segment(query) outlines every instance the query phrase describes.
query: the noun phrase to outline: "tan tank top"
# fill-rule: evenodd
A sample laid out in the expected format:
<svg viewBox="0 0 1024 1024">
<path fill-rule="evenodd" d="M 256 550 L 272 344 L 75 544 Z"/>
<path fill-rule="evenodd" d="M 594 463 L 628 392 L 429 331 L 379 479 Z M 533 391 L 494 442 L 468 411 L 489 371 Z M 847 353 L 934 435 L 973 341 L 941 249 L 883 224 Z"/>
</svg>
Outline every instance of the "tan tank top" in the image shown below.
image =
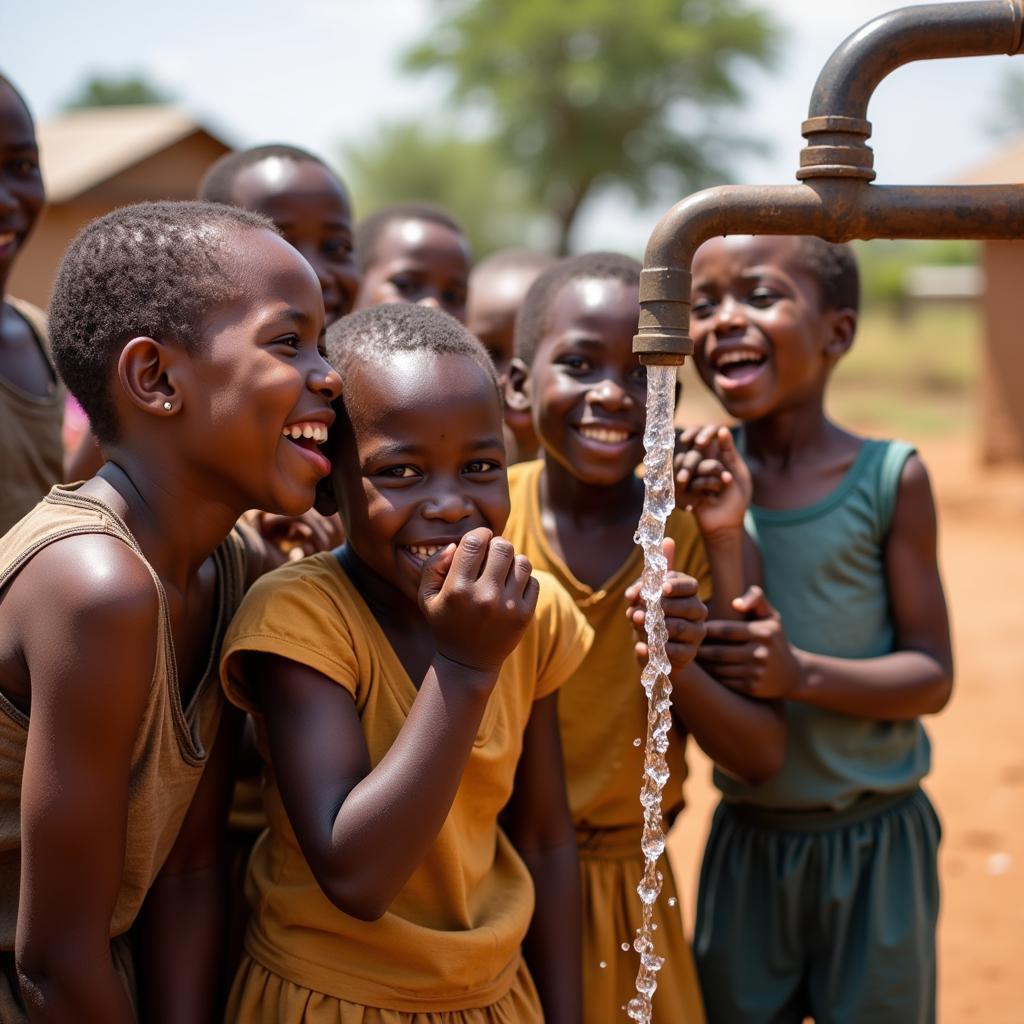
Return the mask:
<svg viewBox="0 0 1024 1024">
<path fill-rule="evenodd" d="M 59 380 L 52 394 L 44 397 L 29 394 L 6 380 L 0 371 L 0 459 L 0 536 L 36 505 L 56 482 L 63 480 L 63 456 L 62 427 L 66 392 Z M 52 372 L 56 376 L 49 350 L 45 316 L 41 310 L 23 301 L 7 297 L 3 301 L 21 315 L 29 325 Z"/>
<path fill-rule="evenodd" d="M 102 534 L 118 538 L 140 556 L 152 575 L 160 604 L 157 651 L 149 697 L 132 756 L 124 869 L 109 931 L 111 938 L 125 932 L 131 926 L 149 889 L 172 847 L 205 766 L 224 709 L 217 673 L 222 638 L 244 591 L 246 568 L 244 541 L 233 531 L 214 553 L 217 577 L 216 628 L 205 672 L 187 706 L 181 704 L 167 602 L 163 586 L 121 518 L 98 499 L 76 493 L 75 488 L 57 486 L 0 541 L 0 592 L 44 546 L 71 535 Z M 14 947 L 20 876 L 20 793 L 30 719 L 0 693 L 0 951 Z M 116 637 L 111 637 L 112 656 L 116 656 Z"/>
</svg>

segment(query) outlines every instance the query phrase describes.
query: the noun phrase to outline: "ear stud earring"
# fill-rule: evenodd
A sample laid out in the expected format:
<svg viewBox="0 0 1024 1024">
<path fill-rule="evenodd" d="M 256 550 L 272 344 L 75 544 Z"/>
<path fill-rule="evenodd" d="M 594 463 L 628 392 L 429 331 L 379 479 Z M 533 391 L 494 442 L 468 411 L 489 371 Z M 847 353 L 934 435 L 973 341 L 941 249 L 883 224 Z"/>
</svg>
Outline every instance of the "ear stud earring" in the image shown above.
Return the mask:
<svg viewBox="0 0 1024 1024">
<path fill-rule="evenodd" d="M 163 407 L 165 411 L 171 411 L 173 407 L 172 403 L 168 400 L 164 400 Z"/>
</svg>

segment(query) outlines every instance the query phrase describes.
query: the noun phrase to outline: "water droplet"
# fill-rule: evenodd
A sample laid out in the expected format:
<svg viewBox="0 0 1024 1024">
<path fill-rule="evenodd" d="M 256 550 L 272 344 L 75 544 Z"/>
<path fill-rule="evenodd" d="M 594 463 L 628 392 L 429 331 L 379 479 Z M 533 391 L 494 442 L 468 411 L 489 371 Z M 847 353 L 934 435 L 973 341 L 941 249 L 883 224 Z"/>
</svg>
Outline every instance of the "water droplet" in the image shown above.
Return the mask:
<svg viewBox="0 0 1024 1024">
<path fill-rule="evenodd" d="M 623 952 L 629 952 L 630 946 L 628 942 L 623 942 L 620 947 Z"/>
<path fill-rule="evenodd" d="M 674 897 L 669 897 L 667 902 L 669 907 L 675 907 L 678 902 L 677 898 L 673 896 Z"/>
<path fill-rule="evenodd" d="M 603 960 L 599 962 L 599 968 L 602 969 L 606 969 L 607 967 L 607 962 Z"/>
<path fill-rule="evenodd" d="M 633 740 L 633 746 L 638 748 L 642 746 L 642 741 L 640 737 L 638 737 Z"/>
</svg>

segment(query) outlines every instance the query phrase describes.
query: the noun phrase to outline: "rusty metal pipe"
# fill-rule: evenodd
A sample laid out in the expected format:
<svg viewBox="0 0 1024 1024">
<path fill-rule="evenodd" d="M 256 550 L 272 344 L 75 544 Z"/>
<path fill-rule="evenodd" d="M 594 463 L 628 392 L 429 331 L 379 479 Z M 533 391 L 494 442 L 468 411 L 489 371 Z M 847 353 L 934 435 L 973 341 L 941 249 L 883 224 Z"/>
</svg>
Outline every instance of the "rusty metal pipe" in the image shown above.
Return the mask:
<svg viewBox="0 0 1024 1024">
<path fill-rule="evenodd" d="M 803 131 L 807 141 L 797 175 L 803 184 L 771 186 L 722 186 L 698 192 L 679 202 L 661 218 L 648 243 L 641 276 L 639 329 L 632 347 L 644 363 L 681 363 L 694 346 L 688 335 L 692 260 L 699 245 L 713 236 L 735 234 L 813 234 L 834 242 L 878 238 L 944 238 L 1007 239 L 1024 237 L 1024 185 L 986 186 L 874 186 L 873 154 L 866 143 L 872 128 L 864 118 L 872 91 L 891 70 L 912 60 L 1020 51 L 1024 34 L 1024 11 L 1020 0 L 986 0 L 982 2 L 935 4 L 896 10 L 873 20 L 850 36 L 834 53 L 819 76 Z"/>
</svg>

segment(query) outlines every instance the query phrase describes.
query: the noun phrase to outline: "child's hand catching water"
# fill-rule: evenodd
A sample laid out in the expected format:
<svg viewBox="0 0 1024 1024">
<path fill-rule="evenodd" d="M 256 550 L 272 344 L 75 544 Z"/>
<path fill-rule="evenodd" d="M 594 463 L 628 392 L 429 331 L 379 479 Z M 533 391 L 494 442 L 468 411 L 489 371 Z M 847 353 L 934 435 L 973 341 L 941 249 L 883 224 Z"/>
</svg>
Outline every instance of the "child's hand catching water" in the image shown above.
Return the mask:
<svg viewBox="0 0 1024 1024">
<path fill-rule="evenodd" d="M 433 634 L 438 653 L 450 660 L 473 670 L 496 673 L 518 643 L 534 614 L 539 594 L 539 584 L 532 576 L 532 565 L 525 556 L 516 554 L 510 542 L 485 528 L 476 528 L 435 555 L 425 564 L 419 594 L 419 604 Z"/>
<path fill-rule="evenodd" d="M 731 433 L 725 426 L 688 427 L 677 438 L 674 462 L 677 506 L 694 512 L 705 540 L 723 531 L 742 529 L 744 515 L 751 499 L 752 485 L 749 470 L 735 447 Z"/>
<path fill-rule="evenodd" d="M 697 595 L 699 583 L 693 577 L 670 569 L 667 574 L 663 589 L 662 605 L 668 638 L 665 650 L 674 673 L 684 668 L 692 662 L 705 635 L 704 622 L 707 616 L 707 608 Z M 637 580 L 624 592 L 628 605 L 626 613 L 633 625 L 637 638 L 635 652 L 640 663 L 645 665 L 648 655 L 645 627 L 646 612 L 641 594 L 641 581 Z M 663 541 L 662 549 L 671 567 L 675 554 L 675 541 L 669 537 Z"/>
</svg>

